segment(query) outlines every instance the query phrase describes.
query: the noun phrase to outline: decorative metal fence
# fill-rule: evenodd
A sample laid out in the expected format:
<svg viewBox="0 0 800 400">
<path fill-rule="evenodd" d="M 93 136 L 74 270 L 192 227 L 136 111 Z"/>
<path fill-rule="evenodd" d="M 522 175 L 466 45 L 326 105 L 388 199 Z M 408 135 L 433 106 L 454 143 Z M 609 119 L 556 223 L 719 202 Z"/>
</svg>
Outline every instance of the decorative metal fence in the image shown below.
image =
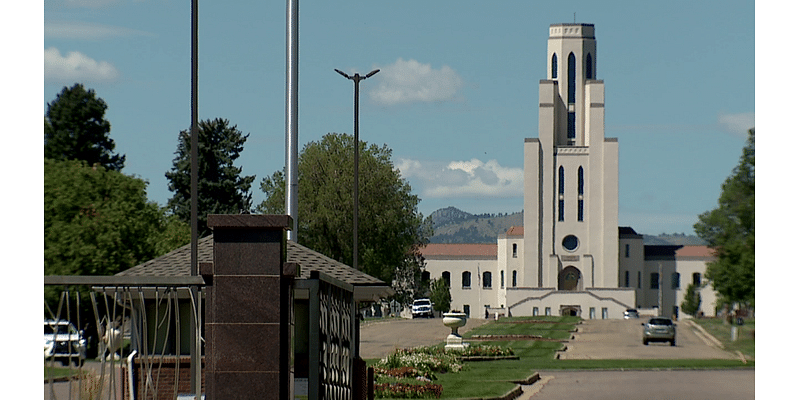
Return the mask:
<svg viewBox="0 0 800 400">
<path fill-rule="evenodd" d="M 355 303 L 353 299 L 353 286 L 312 270 L 310 279 L 296 281 L 296 288 L 309 290 L 309 378 L 308 399 L 348 399 L 354 399 L 354 357 L 358 343 Z"/>
<path fill-rule="evenodd" d="M 202 341 L 201 301 L 203 281 L 201 277 L 127 277 L 45 276 L 45 286 L 58 286 L 58 306 L 51 306 L 45 301 L 45 399 L 161 399 L 202 398 L 202 366 L 201 355 L 197 353 L 196 341 Z M 93 348 L 97 350 L 97 358 L 92 357 Z M 60 333 L 62 328 L 69 334 Z"/>
</svg>

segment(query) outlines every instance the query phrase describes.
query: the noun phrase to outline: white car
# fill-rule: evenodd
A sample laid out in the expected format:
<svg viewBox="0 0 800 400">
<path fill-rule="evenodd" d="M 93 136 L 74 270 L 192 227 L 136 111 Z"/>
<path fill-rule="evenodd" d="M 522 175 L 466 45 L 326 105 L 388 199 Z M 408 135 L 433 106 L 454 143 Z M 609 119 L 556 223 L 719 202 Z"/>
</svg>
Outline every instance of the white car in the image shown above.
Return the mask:
<svg viewBox="0 0 800 400">
<path fill-rule="evenodd" d="M 433 318 L 433 313 L 432 304 L 430 299 L 418 299 L 414 301 L 412 307 L 412 318 L 423 317 Z"/>
<path fill-rule="evenodd" d="M 69 321 L 61 320 L 44 320 L 44 359 L 54 358 L 60 361 L 64 365 L 68 365 L 70 361 L 81 366 L 86 358 L 86 341 L 82 334 Z"/>
</svg>

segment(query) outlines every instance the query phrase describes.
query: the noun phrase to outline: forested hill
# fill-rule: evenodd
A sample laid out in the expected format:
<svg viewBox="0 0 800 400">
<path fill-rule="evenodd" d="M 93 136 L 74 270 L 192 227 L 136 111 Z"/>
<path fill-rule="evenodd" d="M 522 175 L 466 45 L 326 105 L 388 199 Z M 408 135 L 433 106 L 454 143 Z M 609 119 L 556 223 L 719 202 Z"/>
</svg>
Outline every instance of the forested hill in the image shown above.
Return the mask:
<svg viewBox="0 0 800 400">
<path fill-rule="evenodd" d="M 462 211 L 452 206 L 434 211 L 431 215 L 434 226 L 434 234 L 430 239 L 430 243 L 496 243 L 498 235 L 506 232 L 511 226 L 523 226 L 523 212 L 492 214 L 473 214 Z M 663 233 L 657 236 L 644 234 L 644 245 L 705 245 L 704 241 L 696 236 L 681 233 L 669 234 Z"/>
</svg>

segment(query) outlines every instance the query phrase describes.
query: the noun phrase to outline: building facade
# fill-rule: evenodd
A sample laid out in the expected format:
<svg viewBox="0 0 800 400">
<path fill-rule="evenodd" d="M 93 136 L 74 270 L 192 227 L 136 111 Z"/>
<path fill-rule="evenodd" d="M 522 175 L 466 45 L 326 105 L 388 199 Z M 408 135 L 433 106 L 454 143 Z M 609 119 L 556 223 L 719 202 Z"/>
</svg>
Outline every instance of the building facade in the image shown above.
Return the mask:
<svg viewBox="0 0 800 400">
<path fill-rule="evenodd" d="M 713 257 L 707 248 L 683 250 L 680 246 L 644 246 L 642 237 L 631 228 L 618 226 L 619 146 L 616 138 L 606 138 L 604 128 L 605 102 L 604 82 L 597 78 L 597 47 L 594 24 L 555 24 L 550 26 L 546 59 L 547 78 L 539 81 L 539 137 L 524 139 L 524 227 L 512 227 L 498 238 L 494 254 L 490 256 L 485 245 L 430 245 L 422 251 L 430 278 L 445 277 L 450 284 L 453 307 L 460 307 L 472 317 L 483 317 L 495 313 L 510 315 L 574 315 L 586 318 L 621 318 L 627 308 L 656 308 L 661 315 L 681 315 L 676 306 L 683 300 L 681 276 L 702 282 L 705 263 Z M 713 293 L 710 288 L 701 294 L 704 306 L 713 308 Z"/>
</svg>

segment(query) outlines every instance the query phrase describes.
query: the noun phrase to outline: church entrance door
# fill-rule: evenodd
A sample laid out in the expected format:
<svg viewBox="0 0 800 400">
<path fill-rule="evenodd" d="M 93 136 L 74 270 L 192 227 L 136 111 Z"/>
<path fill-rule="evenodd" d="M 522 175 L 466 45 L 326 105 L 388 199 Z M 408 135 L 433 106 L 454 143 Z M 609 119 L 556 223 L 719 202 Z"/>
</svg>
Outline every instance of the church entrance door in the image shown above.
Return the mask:
<svg viewBox="0 0 800 400">
<path fill-rule="evenodd" d="M 570 291 L 576 291 L 580 290 L 580 285 L 581 275 L 579 270 L 573 266 L 569 266 L 562 270 L 559 276 L 559 290 Z"/>
</svg>

